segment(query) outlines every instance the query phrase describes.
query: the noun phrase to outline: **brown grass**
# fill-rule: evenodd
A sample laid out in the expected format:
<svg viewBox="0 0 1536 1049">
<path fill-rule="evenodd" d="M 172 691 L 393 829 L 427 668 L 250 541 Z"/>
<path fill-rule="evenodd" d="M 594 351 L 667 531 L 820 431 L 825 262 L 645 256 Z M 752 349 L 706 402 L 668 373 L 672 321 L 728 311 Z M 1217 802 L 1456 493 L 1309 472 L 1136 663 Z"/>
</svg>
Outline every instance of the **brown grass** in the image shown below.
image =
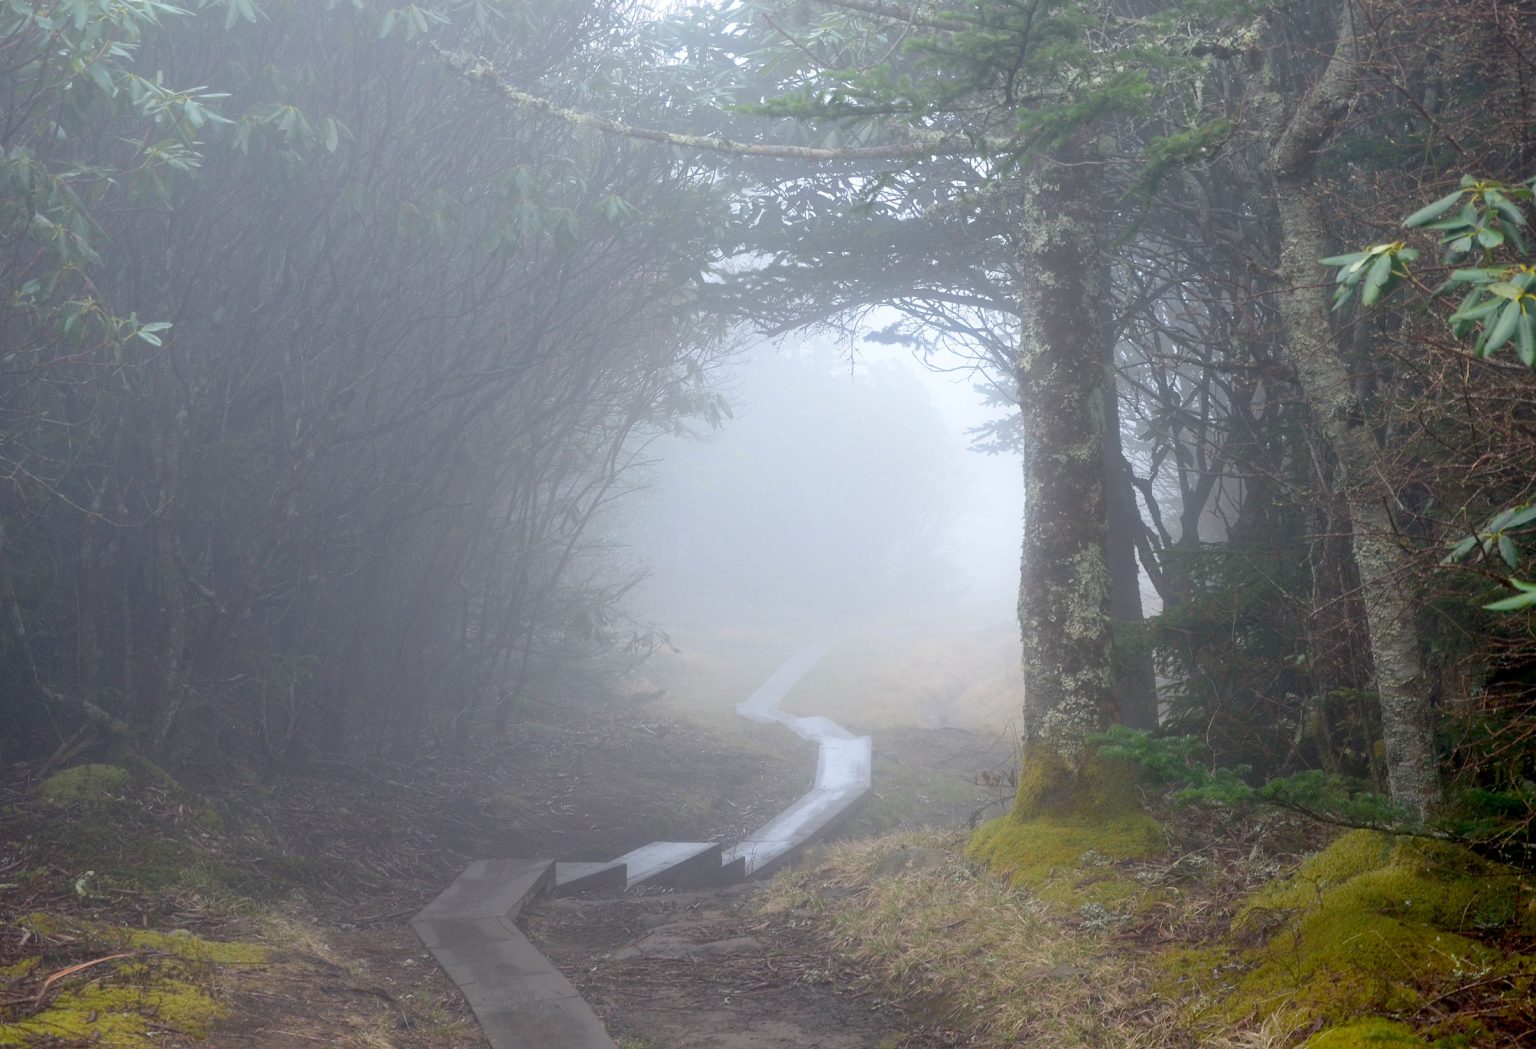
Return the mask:
<svg viewBox="0 0 1536 1049">
<path fill-rule="evenodd" d="M 1159 954 L 1170 945 L 1198 945 L 1223 928 L 1234 900 L 1272 875 L 1272 861 L 1226 856 L 1238 840 L 1212 842 L 1197 855 L 1116 864 L 1117 874 L 1143 887 L 1139 897 L 1106 914 L 1070 913 L 973 866 L 962 857 L 964 834 L 921 830 L 823 847 L 769 885 L 763 906 L 769 911 L 818 912 L 827 948 L 872 979 L 890 998 L 917 1003 L 916 1019 L 960 1031 L 976 1049 L 1016 1049 L 1020 1046 L 1087 1047 L 1094 1049 L 1278 1049 L 1296 1044 L 1304 1033 L 1282 1017 L 1219 1031 L 1193 1031 L 1180 1020 L 1190 1003 L 1158 995 L 1169 983 L 1155 967 Z M 918 849 L 923 861 L 894 874 L 880 866 L 896 854 Z"/>
<path fill-rule="evenodd" d="M 1170 1038 L 1163 1021 L 1170 1010 L 1147 993 L 1148 981 L 1133 955 L 1117 949 L 1107 932 L 1088 930 L 1051 917 L 1045 904 L 975 869 L 959 856 L 959 837 L 924 830 L 828 847 L 818 862 L 783 876 L 772 885 L 766 906 L 771 909 L 821 909 L 827 914 L 826 933 L 837 952 L 876 977 L 894 995 L 921 1004 L 929 1020 L 961 1028 L 979 1049 L 1001 1049 L 1023 1045 L 1118 1047 L 1134 1049 L 1188 1045 L 1187 1039 Z M 902 849 L 945 850 L 936 866 L 880 876 L 880 863 Z"/>
</svg>

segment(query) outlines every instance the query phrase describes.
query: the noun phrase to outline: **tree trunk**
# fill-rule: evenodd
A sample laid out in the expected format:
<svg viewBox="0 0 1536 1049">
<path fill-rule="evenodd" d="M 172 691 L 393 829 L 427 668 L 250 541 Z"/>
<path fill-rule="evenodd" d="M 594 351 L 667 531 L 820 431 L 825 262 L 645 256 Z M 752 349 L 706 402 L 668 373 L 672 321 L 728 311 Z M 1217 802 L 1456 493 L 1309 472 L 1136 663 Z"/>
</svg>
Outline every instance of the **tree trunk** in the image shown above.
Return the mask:
<svg viewBox="0 0 1536 1049">
<path fill-rule="evenodd" d="M 1072 763 L 1082 751 L 1083 737 L 1114 722 L 1117 713 L 1109 624 L 1108 516 L 1104 451 L 1108 375 L 1103 363 L 1103 269 L 1098 234 L 1101 222 L 1090 127 L 1033 167 L 1024 180 L 1021 251 L 1021 338 L 1017 375 L 1023 420 L 1026 505 L 1019 602 L 1025 688 L 1023 737 L 1026 753 L 1041 746 Z"/>
<path fill-rule="evenodd" d="M 1110 319 L 1111 310 L 1107 298 L 1099 314 L 1104 333 L 1105 400 L 1103 458 L 1106 489 L 1107 531 L 1106 535 L 1109 581 L 1109 614 L 1113 623 L 1134 629 L 1143 626 L 1144 619 L 1136 541 L 1143 526 L 1123 452 L 1115 364 L 1115 345 Z M 1134 644 L 1115 643 L 1113 649 L 1115 684 L 1120 722 L 1131 728 L 1153 730 L 1159 726 L 1155 674 L 1150 647 L 1139 641 Z"/>
<path fill-rule="evenodd" d="M 1440 798 L 1428 683 L 1421 666 L 1419 641 L 1411 594 L 1409 553 L 1397 540 L 1391 509 L 1396 495 L 1383 480 L 1378 449 L 1346 365 L 1339 355 L 1329 316 L 1328 293 L 1318 260 L 1330 254 L 1325 214 L 1310 192 L 1317 151 L 1332 133 L 1348 105 L 1357 71 L 1358 45 L 1350 2 L 1341 5 L 1335 49 L 1322 75 L 1288 121 L 1267 62 L 1259 69 L 1261 105 L 1272 145 L 1270 164 L 1280 224 L 1282 287 L 1276 296 L 1286 332 L 1288 351 L 1312 415 L 1336 455 L 1349 514 L 1379 699 L 1390 795 L 1423 818 Z"/>
</svg>

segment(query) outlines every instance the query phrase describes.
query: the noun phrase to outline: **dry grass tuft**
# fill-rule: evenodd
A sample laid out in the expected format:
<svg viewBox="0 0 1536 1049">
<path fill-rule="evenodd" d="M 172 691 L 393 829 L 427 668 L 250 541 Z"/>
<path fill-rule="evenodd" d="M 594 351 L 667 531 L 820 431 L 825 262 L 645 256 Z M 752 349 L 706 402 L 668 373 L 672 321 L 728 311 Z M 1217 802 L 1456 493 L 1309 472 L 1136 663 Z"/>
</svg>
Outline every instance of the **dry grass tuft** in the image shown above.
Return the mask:
<svg viewBox="0 0 1536 1049">
<path fill-rule="evenodd" d="M 895 997 L 917 1004 L 922 1019 L 963 1029 L 980 1049 L 1035 1045 L 1159 1049 L 1190 1044 L 1187 1034 L 1170 1029 L 1171 1009 L 1149 992 L 1147 976 L 1133 955 L 1119 947 L 1111 931 L 1054 919 L 1044 902 L 974 868 L 959 854 L 962 841 L 957 835 L 920 831 L 828 847 L 819 854 L 820 861 L 781 877 L 769 888 L 768 909 L 820 910 L 826 914 L 825 932 L 837 952 L 874 976 Z M 903 859 L 911 865 L 892 873 Z"/>
</svg>

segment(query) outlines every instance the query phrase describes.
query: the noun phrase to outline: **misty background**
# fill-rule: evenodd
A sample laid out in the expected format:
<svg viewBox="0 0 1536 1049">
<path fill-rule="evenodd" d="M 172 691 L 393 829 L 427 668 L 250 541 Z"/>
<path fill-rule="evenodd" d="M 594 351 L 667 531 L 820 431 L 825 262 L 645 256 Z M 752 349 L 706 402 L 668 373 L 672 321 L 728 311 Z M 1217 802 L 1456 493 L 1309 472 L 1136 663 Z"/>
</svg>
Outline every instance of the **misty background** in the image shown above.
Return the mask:
<svg viewBox="0 0 1536 1049">
<path fill-rule="evenodd" d="M 665 623 L 741 614 L 760 622 L 975 626 L 1012 623 L 1023 500 L 1019 463 L 1013 454 L 974 451 L 972 430 L 1001 414 L 983 403 L 973 370 L 940 371 L 925 367 L 902 348 L 862 345 L 851 349 L 823 339 L 752 343 L 722 368 L 717 380 L 730 408 L 718 427 L 662 437 L 649 448 L 648 487 L 622 514 L 618 537 L 650 571 L 634 595 L 638 611 Z"/>
</svg>

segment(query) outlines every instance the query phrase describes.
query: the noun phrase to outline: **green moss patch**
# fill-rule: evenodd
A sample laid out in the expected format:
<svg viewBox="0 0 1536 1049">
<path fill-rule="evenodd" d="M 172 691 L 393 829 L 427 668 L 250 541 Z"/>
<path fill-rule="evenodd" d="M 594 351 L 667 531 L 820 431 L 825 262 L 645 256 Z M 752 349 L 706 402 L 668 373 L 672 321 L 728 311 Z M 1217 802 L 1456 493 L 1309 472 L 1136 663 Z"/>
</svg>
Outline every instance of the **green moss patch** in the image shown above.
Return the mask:
<svg viewBox="0 0 1536 1049">
<path fill-rule="evenodd" d="M 29 975 L 37 966 L 41 960 L 39 956 L 34 955 L 26 957 L 15 963 L 0 967 L 0 983 L 10 984 L 18 981 Z"/>
<path fill-rule="evenodd" d="M 1089 903 L 1110 906 L 1130 901 L 1141 890 L 1138 884 L 1121 878 L 1108 866 L 1112 861 L 1143 858 L 1160 852 L 1165 842 L 1162 827 L 1142 810 L 1131 771 L 1118 763 L 1095 758 L 1079 768 L 1071 768 L 1050 750 L 1039 748 L 1027 754 L 1011 812 L 980 827 L 968 842 L 965 855 L 1018 885 L 1033 888 L 1045 901 L 1075 909 Z"/>
<path fill-rule="evenodd" d="M 1430 1043 L 1415 1035 L 1412 1029 L 1401 1023 L 1373 1018 L 1355 1022 L 1320 1032 L 1305 1042 L 1300 1049 L 1429 1049 Z"/>
<path fill-rule="evenodd" d="M 1377 1015 L 1409 1016 L 1428 1002 L 1478 982 L 1505 987 L 1510 1014 L 1527 1006 L 1536 959 L 1489 944 L 1491 934 L 1522 939 L 1536 931 L 1531 885 L 1518 871 L 1482 860 L 1467 850 L 1446 843 L 1357 831 L 1345 834 L 1287 878 L 1260 889 L 1239 909 L 1229 942 L 1213 951 L 1181 951 L 1163 956 L 1162 967 L 1174 989 L 1211 1023 L 1226 1024 L 1279 1014 L 1297 1027 L 1318 1023 L 1345 1025 L 1326 1032 L 1333 1040 L 1307 1044 L 1325 1046 L 1426 1043 L 1382 1041 L 1404 1034 L 1389 1022 L 1359 1019 Z"/>
<path fill-rule="evenodd" d="M 62 809 L 78 805 L 105 805 L 121 799 L 130 788 L 131 774 L 127 769 L 115 765 L 101 764 L 84 764 L 63 770 L 48 777 L 39 784 L 37 794 L 39 801 L 48 808 Z"/>
<path fill-rule="evenodd" d="M 202 988 L 187 981 L 156 974 L 147 966 L 121 966 L 109 975 L 78 989 L 63 991 L 46 1009 L 24 1020 L 0 1026 L 0 1045 L 21 1046 L 52 1044 L 51 1039 L 77 1039 L 121 1049 L 144 1049 L 164 1043 L 164 1031 L 196 1039 L 205 1038 L 214 1022 L 225 1015 L 225 1008 Z"/>
<path fill-rule="evenodd" d="M 1344 835 L 1322 852 L 1305 862 L 1291 878 L 1277 882 L 1256 894 L 1238 915 L 1238 926 L 1256 923 L 1277 912 L 1304 916 L 1313 911 L 1350 912 L 1370 911 L 1414 924 L 1448 930 L 1477 931 L 1512 930 L 1536 935 L 1536 911 L 1532 907 L 1536 885 L 1523 878 L 1517 870 L 1483 860 L 1460 846 L 1431 840 L 1393 836 L 1371 831 L 1355 831 Z"/>
<path fill-rule="evenodd" d="M 79 1040 L 126 1049 L 146 1049 L 164 1044 L 167 1033 L 193 1039 L 206 1039 L 213 1024 L 228 1012 L 216 994 L 215 979 L 219 966 L 263 963 L 268 953 L 258 945 L 207 940 L 183 931 L 168 933 L 56 918 L 34 913 L 18 923 L 45 941 L 57 940 L 92 963 L 50 986 L 43 1008 L 28 1015 L 8 1016 L 0 1028 L 0 1047 L 54 1044 L 55 1039 Z M 41 971 L 33 958 L 32 976 Z"/>
</svg>

